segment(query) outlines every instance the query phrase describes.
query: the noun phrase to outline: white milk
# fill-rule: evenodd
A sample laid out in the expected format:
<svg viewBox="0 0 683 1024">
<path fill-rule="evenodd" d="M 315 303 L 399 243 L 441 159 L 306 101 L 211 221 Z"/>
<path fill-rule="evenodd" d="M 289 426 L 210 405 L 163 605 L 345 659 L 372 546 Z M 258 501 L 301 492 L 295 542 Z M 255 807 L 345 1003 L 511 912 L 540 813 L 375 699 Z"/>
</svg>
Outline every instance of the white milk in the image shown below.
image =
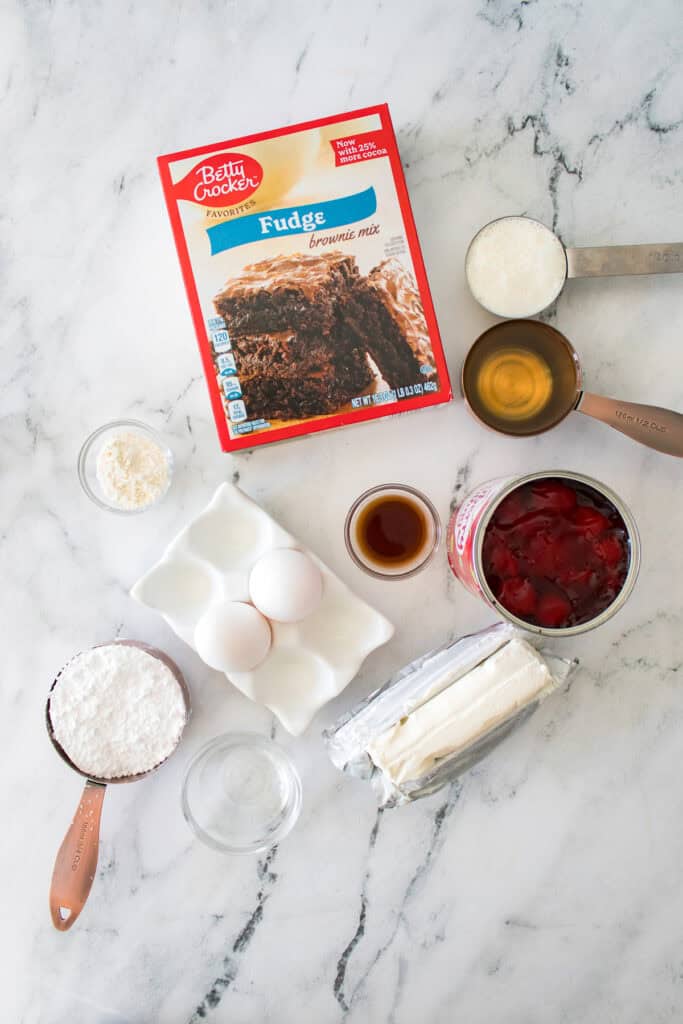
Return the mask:
<svg viewBox="0 0 683 1024">
<path fill-rule="evenodd" d="M 539 222 L 525 217 L 513 216 L 499 219 L 487 224 L 473 239 L 466 257 L 466 276 L 472 293 L 479 303 L 493 313 L 503 317 L 516 318 L 531 316 L 548 306 L 559 294 L 565 281 L 567 268 L 564 247 L 552 231 Z"/>
</svg>

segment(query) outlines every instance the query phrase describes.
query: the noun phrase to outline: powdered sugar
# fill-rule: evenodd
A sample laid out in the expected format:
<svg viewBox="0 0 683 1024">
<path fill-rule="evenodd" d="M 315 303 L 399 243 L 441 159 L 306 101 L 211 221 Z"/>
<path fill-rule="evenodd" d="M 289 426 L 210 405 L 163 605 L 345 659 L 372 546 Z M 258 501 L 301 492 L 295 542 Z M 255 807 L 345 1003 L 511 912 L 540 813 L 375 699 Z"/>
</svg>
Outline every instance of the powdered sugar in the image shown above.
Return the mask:
<svg viewBox="0 0 683 1024">
<path fill-rule="evenodd" d="M 122 644 L 112 644 L 93 648 L 78 655 L 62 671 L 50 696 L 49 713 L 54 735 L 67 755 L 82 772 L 97 778 L 113 778 L 148 771 L 169 756 L 179 741 L 187 716 L 182 690 L 172 670 L 159 659 L 139 648 Z"/>
</svg>

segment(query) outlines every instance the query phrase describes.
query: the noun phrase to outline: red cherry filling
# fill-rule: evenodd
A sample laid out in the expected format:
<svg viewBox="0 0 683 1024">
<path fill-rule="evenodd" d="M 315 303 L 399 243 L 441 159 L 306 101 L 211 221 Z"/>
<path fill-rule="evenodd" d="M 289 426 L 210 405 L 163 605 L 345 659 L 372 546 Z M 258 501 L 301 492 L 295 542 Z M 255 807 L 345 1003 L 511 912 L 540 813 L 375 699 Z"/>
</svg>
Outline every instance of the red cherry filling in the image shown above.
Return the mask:
<svg viewBox="0 0 683 1024">
<path fill-rule="evenodd" d="M 609 573 L 605 579 L 604 584 L 604 589 L 609 598 L 610 603 L 617 595 L 623 585 L 623 576 L 619 573 Z"/>
<path fill-rule="evenodd" d="M 536 608 L 536 618 L 541 625 L 553 628 L 559 628 L 565 623 L 571 612 L 571 603 L 567 595 L 558 590 L 554 592 L 549 590 L 544 593 L 539 599 Z"/>
<path fill-rule="evenodd" d="M 610 567 L 617 566 L 623 557 L 623 548 L 622 543 L 618 537 L 614 534 L 605 534 L 594 542 L 593 548 L 600 560 Z"/>
<path fill-rule="evenodd" d="M 496 510 L 496 514 L 498 525 L 502 527 L 513 525 L 528 511 L 528 505 L 524 504 L 522 495 L 516 491 L 508 495 L 501 503 Z"/>
<path fill-rule="evenodd" d="M 521 618 L 526 618 L 535 613 L 537 602 L 537 593 L 529 580 L 518 577 L 513 577 L 502 582 L 498 591 L 497 596 L 501 603 L 513 613 Z"/>
<path fill-rule="evenodd" d="M 588 485 L 568 480 L 550 478 L 523 485 L 507 496 L 495 510 L 487 528 L 483 548 L 483 570 L 493 592 L 504 608 L 524 621 L 550 628 L 561 628 L 590 621 L 610 605 L 623 586 L 629 565 L 628 535 L 623 520 L 612 503 Z"/>
<path fill-rule="evenodd" d="M 527 512 L 518 519 L 513 528 L 516 536 L 530 538 L 535 536 L 541 531 L 550 529 L 553 521 L 552 514 L 544 511 L 534 511 Z"/>
<path fill-rule="evenodd" d="M 530 488 L 531 492 L 539 506 L 545 509 L 558 512 L 568 512 L 574 509 L 577 503 L 576 493 L 568 486 L 558 480 L 542 480 L 531 483 Z"/>
<path fill-rule="evenodd" d="M 574 514 L 573 519 L 575 523 L 584 534 L 588 536 L 596 536 L 610 528 L 610 523 L 608 518 L 596 509 L 582 505 L 577 508 Z"/>
<path fill-rule="evenodd" d="M 516 576 L 519 571 L 519 564 L 518 560 L 515 556 L 504 544 L 494 542 L 488 546 L 487 559 L 492 574 L 503 579 L 509 577 Z"/>
<path fill-rule="evenodd" d="M 596 576 L 595 570 L 591 568 L 570 568 L 560 576 L 560 581 L 566 590 L 570 591 L 573 585 L 579 588 L 584 589 L 590 587 Z"/>
</svg>

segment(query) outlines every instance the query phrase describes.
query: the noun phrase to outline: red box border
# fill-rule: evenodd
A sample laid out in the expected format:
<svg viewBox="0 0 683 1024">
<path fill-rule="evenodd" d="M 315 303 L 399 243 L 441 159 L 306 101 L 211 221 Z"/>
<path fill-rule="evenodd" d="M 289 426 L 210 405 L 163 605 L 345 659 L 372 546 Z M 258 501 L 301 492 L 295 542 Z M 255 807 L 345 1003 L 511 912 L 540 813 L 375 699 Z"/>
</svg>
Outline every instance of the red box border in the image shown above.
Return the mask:
<svg viewBox="0 0 683 1024">
<path fill-rule="evenodd" d="M 221 447 L 226 452 L 244 450 L 349 424 L 364 422 L 421 408 L 444 404 L 452 400 L 452 388 L 432 300 L 388 105 L 384 103 L 335 115 L 160 156 L 157 161 L 166 203 L 197 338 Z M 389 156 L 394 182 L 419 289 L 441 388 L 436 392 L 401 401 L 396 409 L 396 403 L 374 406 L 326 416 L 295 425 L 231 438 L 214 367 L 210 342 L 203 316 L 177 202 L 174 197 L 170 166 L 174 162 L 246 144 L 283 136 L 316 127 L 321 127 L 374 114 L 379 115 L 382 127 L 390 139 Z"/>
</svg>

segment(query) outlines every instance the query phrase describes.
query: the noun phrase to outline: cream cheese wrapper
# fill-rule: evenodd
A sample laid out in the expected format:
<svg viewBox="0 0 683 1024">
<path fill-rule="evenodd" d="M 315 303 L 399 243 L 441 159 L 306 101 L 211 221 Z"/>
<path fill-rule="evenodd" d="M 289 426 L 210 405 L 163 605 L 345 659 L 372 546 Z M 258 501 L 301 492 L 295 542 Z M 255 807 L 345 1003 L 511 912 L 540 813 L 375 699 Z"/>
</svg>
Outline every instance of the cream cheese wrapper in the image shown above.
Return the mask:
<svg viewBox="0 0 683 1024">
<path fill-rule="evenodd" d="M 554 688 L 554 682 L 543 659 L 525 640 L 514 638 L 488 659 L 377 737 L 368 747 L 368 752 L 376 765 L 396 783 L 418 779 L 427 774 L 444 758 L 458 753 L 544 693 Z"/>
<path fill-rule="evenodd" d="M 576 663 L 536 649 L 520 630 L 504 622 L 477 633 L 449 643 L 409 664 L 325 734 L 330 758 L 345 773 L 370 780 L 385 807 L 410 801 L 434 792 L 476 763 L 535 711 L 541 701 L 567 680 Z"/>
<path fill-rule="evenodd" d="M 349 713 L 342 717 L 326 735 L 330 757 L 337 767 L 344 769 L 350 751 L 365 751 L 374 738 L 483 661 L 506 643 L 515 633 L 515 627 L 507 623 L 499 623 L 479 633 L 448 642 L 416 659 L 400 670 L 383 685 L 367 697 Z"/>
</svg>

